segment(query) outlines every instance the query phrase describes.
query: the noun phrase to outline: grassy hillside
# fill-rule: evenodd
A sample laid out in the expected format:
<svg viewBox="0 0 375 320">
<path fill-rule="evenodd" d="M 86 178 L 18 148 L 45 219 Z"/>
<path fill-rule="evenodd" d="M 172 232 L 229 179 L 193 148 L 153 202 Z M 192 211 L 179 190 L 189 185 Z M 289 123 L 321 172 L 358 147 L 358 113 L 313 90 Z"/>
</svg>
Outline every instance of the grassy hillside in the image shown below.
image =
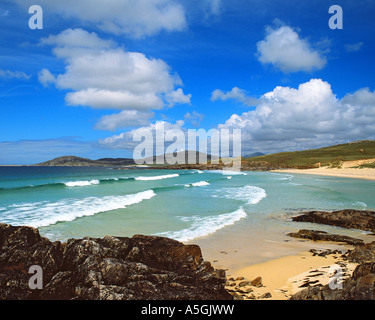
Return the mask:
<svg viewBox="0 0 375 320">
<path fill-rule="evenodd" d="M 342 161 L 359 160 L 375 158 L 375 141 L 367 140 L 365 141 L 361 141 L 344 144 L 318 149 L 303 151 L 291 152 L 287 152 L 256 157 L 244 159 L 245 166 L 250 167 L 256 167 L 262 163 L 271 167 L 284 168 L 312 168 L 322 166 L 326 166 L 339 167 Z"/>
</svg>

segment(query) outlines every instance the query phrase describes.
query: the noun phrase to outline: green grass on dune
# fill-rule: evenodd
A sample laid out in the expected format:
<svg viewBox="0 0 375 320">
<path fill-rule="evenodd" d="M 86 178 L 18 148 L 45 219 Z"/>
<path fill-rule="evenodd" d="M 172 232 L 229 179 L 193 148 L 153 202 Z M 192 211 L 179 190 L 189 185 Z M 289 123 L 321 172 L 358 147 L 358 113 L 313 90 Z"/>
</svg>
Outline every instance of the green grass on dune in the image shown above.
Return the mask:
<svg viewBox="0 0 375 320">
<path fill-rule="evenodd" d="M 311 150 L 291 152 L 286 152 L 249 158 L 243 160 L 250 163 L 265 162 L 276 165 L 280 165 L 291 168 L 309 168 L 318 167 L 319 165 L 323 166 L 340 167 L 342 161 L 350 161 L 375 158 L 375 141 L 369 140 L 365 141 L 361 141 L 338 145 L 334 146 Z M 375 164 L 367 164 L 360 167 L 365 167 L 374 168 Z"/>
</svg>

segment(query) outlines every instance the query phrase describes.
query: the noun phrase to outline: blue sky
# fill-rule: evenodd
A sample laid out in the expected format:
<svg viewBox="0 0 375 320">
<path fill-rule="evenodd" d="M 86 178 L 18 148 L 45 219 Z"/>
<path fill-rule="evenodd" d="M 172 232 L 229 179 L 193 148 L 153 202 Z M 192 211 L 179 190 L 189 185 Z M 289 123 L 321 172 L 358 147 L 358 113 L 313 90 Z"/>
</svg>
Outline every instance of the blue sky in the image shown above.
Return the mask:
<svg viewBox="0 0 375 320">
<path fill-rule="evenodd" d="M 131 138 L 134 130 L 153 129 L 162 122 L 167 129 L 213 128 L 242 129 L 242 148 L 244 153 L 301 150 L 358 140 L 375 138 L 374 30 L 375 3 L 370 0 L 310 1 L 182 0 L 118 0 L 46 1 L 4 0 L 0 6 L 0 111 L 0 164 L 31 164 L 64 155 L 72 155 L 91 158 L 112 157 L 131 157 L 133 144 Z M 43 30 L 30 30 L 28 8 L 35 3 L 43 8 Z M 331 30 L 327 24 L 331 16 L 328 12 L 330 5 L 340 5 L 343 10 L 343 30 Z"/>
</svg>

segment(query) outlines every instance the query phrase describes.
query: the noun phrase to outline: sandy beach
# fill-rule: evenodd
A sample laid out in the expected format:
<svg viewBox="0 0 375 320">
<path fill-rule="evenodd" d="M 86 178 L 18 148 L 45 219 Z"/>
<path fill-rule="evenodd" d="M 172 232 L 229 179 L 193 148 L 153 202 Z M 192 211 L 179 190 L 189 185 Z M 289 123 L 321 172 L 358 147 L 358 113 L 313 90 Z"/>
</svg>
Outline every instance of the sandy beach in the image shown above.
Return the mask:
<svg viewBox="0 0 375 320">
<path fill-rule="evenodd" d="M 294 169 L 276 170 L 272 172 L 292 173 L 301 174 L 306 174 L 337 177 L 348 178 L 353 178 L 360 179 L 375 180 L 375 169 L 367 168 L 359 169 L 350 167 L 349 168 L 350 164 L 345 164 L 340 168 L 330 168 L 326 167 L 310 169 Z"/>
<path fill-rule="evenodd" d="M 236 299 L 247 300 L 288 300 L 292 295 L 305 288 L 307 281 L 312 285 L 325 285 L 332 281 L 333 270 L 340 265 L 346 276 L 350 276 L 356 267 L 356 264 L 350 264 L 341 257 L 349 250 L 353 250 L 353 246 L 333 242 L 293 239 L 289 242 L 268 244 L 272 247 L 275 257 L 262 260 L 265 262 L 255 263 L 246 263 L 247 259 L 246 252 L 254 250 L 253 245 L 249 242 L 236 250 L 220 251 L 204 246 L 203 255 L 210 260 L 215 268 L 224 269 L 226 272 L 228 282 L 226 287 L 228 291 L 235 295 Z M 362 236 L 368 243 L 374 239 L 369 236 Z M 336 253 L 324 255 L 324 253 L 330 251 Z M 250 284 L 255 281 L 256 285 Z M 276 255 L 278 250 L 279 256 Z M 323 253 L 320 257 L 319 253 Z"/>
<path fill-rule="evenodd" d="M 344 276 L 342 280 L 351 275 L 357 264 L 345 262 L 341 257 L 341 253 L 324 256 L 313 255 L 311 252 L 303 252 L 296 255 L 284 257 L 259 264 L 253 265 L 240 269 L 232 274 L 228 274 L 227 290 L 233 293 L 241 299 L 246 300 L 260 299 L 263 300 L 287 300 L 294 294 L 308 286 L 322 285 L 326 285 L 334 280 L 333 274 L 338 267 L 342 269 Z"/>
</svg>

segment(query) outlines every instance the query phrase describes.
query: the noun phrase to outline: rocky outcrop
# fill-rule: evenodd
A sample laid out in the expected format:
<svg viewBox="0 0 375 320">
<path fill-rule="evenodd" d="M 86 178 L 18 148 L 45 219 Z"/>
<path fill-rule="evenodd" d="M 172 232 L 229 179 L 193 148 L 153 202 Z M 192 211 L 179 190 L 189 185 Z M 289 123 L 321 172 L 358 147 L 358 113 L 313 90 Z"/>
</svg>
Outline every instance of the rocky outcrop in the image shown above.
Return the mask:
<svg viewBox="0 0 375 320">
<path fill-rule="evenodd" d="M 307 239 L 315 241 L 328 241 L 333 242 L 346 243 L 350 245 L 359 246 L 364 244 L 363 240 L 354 238 L 352 237 L 334 234 L 330 234 L 326 232 L 322 231 L 310 230 L 303 229 L 301 230 L 300 230 L 296 233 L 288 233 L 287 235 L 291 237 L 303 239 Z"/>
<path fill-rule="evenodd" d="M 337 282 L 332 286 L 328 285 L 324 286 L 315 286 L 309 287 L 297 293 L 291 297 L 291 300 L 375 300 L 375 242 L 372 243 L 357 247 L 353 250 L 349 250 L 345 255 L 345 258 L 350 262 L 359 263 L 350 277 L 342 282 L 340 287 Z"/>
<path fill-rule="evenodd" d="M 55 300 L 59 299 L 100 300 L 173 300 L 177 299 L 186 300 L 229 300 L 233 298 L 224 288 L 226 280 L 224 271 L 214 269 L 209 262 L 203 260 L 200 248 L 195 245 L 185 245 L 172 239 L 150 236 L 144 236 L 138 235 L 131 238 L 115 237 L 105 237 L 101 239 L 88 238 L 80 239 L 70 239 L 66 243 L 52 242 L 45 238 L 41 237 L 37 229 L 26 227 L 16 227 L 0 223 L 0 298 L 5 299 L 30 299 Z M 28 285 L 31 276 L 29 268 L 35 265 L 40 266 L 43 273 L 43 289 L 33 289 Z"/>
<path fill-rule="evenodd" d="M 351 277 L 344 281 L 341 288 L 337 287 L 330 288 L 330 285 L 322 286 L 308 287 L 308 288 L 293 295 L 290 300 L 374 300 L 375 294 L 375 262 L 364 263 L 357 266 Z"/>
<path fill-rule="evenodd" d="M 374 262 L 375 262 L 375 242 L 372 242 L 360 247 L 356 247 L 355 249 L 350 251 L 347 255 L 347 259 L 351 262 L 357 263 Z"/>
<path fill-rule="evenodd" d="M 366 231 L 375 231 L 375 212 L 373 211 L 359 210 L 348 209 L 344 210 L 330 212 L 320 211 L 302 212 L 302 215 L 292 218 L 293 221 L 300 222 L 309 222 L 337 226 L 337 227 L 358 229 Z"/>
</svg>

